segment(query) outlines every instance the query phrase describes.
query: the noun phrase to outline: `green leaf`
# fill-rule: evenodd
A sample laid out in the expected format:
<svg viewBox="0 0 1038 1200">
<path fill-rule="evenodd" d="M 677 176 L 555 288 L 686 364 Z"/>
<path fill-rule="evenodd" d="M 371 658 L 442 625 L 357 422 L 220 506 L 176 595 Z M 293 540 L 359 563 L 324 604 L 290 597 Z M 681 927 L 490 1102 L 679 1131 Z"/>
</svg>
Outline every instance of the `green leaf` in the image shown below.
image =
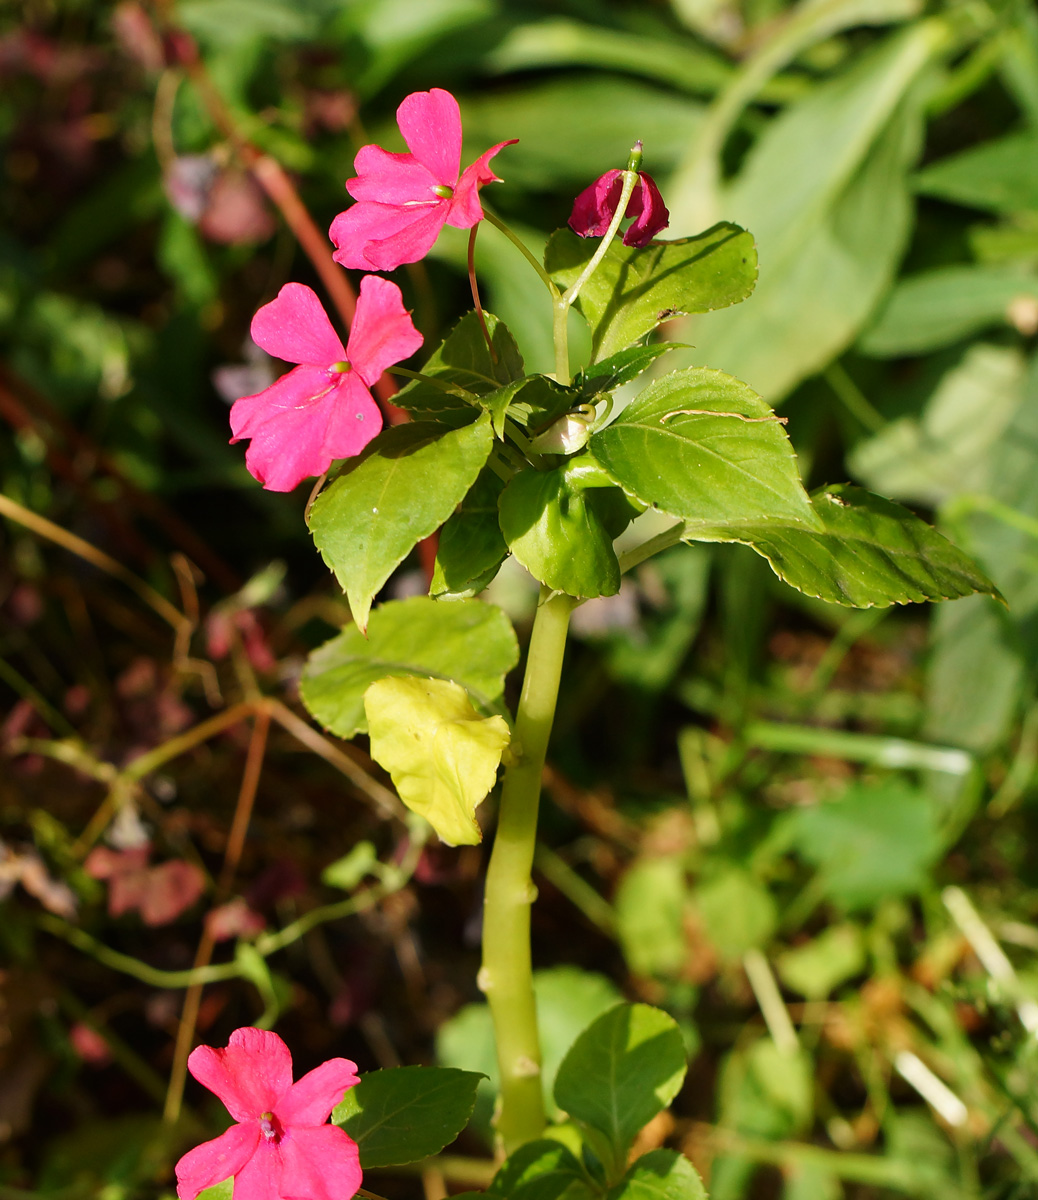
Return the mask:
<svg viewBox="0 0 1038 1200">
<path fill-rule="evenodd" d="M 682 855 L 644 858 L 635 862 L 622 877 L 614 900 L 618 935 L 629 969 L 636 974 L 675 976 L 687 962 L 689 950 L 685 932 L 685 917 L 687 890 Z"/>
<path fill-rule="evenodd" d="M 680 336 L 696 346 L 694 361 L 723 367 L 776 403 L 799 382 L 824 367 L 852 341 L 888 287 L 904 249 L 911 228 L 912 204 L 905 171 L 917 156 L 921 132 L 921 95 L 913 86 L 942 43 L 946 29 L 934 23 L 917 22 L 870 52 L 848 56 L 849 69 L 818 86 L 772 121 L 754 145 L 724 202 L 724 214 L 754 232 L 763 269 L 752 301 L 738 308 L 683 324 Z M 671 204 L 674 221 L 680 221 L 680 196 Z"/>
<path fill-rule="evenodd" d="M 986 328 L 1010 326 L 1009 307 L 1016 298 L 1038 299 L 1038 278 L 1013 266 L 964 266 L 938 268 L 900 280 L 883 305 L 874 324 L 865 333 L 858 346 L 862 353 L 879 358 L 921 354 L 956 342 Z"/>
<path fill-rule="evenodd" d="M 430 594 L 457 596 L 471 595 L 484 589 L 509 551 L 500 529 L 498 515 L 498 501 L 504 484 L 492 470 L 484 469 L 456 511 L 443 526 L 440 532 Z"/>
<path fill-rule="evenodd" d="M 762 399 L 743 383 L 719 371 L 695 368 L 672 373 L 651 384 L 609 425 L 591 438 L 590 451 L 625 489 L 643 502 L 690 522 L 733 527 L 776 521 L 799 523 L 803 529 L 822 528 L 801 483 L 794 454 L 783 427 Z"/>
<path fill-rule="evenodd" d="M 301 698 L 315 719 L 336 735 L 347 739 L 367 730 L 363 698 L 369 684 L 387 676 L 411 675 L 449 679 L 459 684 L 485 708 L 503 692 L 504 676 L 518 663 L 518 644 L 510 621 L 498 606 L 473 600 L 439 602 L 423 596 L 385 603 L 372 613 L 366 638 L 352 625 L 310 654 L 300 685 Z"/>
<path fill-rule="evenodd" d="M 832 603 L 861 608 L 955 598 L 980 591 L 1001 598 L 999 592 L 970 558 L 930 526 L 903 507 L 851 485 L 835 485 L 813 493 L 812 502 L 825 527 L 821 534 L 802 527 L 773 525 L 722 530 L 692 525 L 685 536 L 695 541 L 735 541 L 747 544 L 768 560 L 777 576 L 803 593 Z"/>
<path fill-rule="evenodd" d="M 941 852 L 940 833 L 934 807 L 926 794 L 895 778 L 886 783 L 852 785 L 838 799 L 788 813 L 786 833 L 799 855 L 819 869 L 826 894 L 845 910 L 864 910 L 889 897 L 907 896 L 926 886 L 930 868 Z"/>
<path fill-rule="evenodd" d="M 569 464 L 548 472 L 527 468 L 511 479 L 500 496 L 500 528 L 515 558 L 537 579 L 549 587 L 575 597 L 586 598 L 617 594 L 620 584 L 620 567 L 612 544 L 615 534 L 599 490 L 580 487 Z"/>
<path fill-rule="evenodd" d="M 657 342 L 647 345 L 634 345 L 590 365 L 581 372 L 576 381 L 576 385 L 581 394 L 588 397 L 610 392 L 634 380 L 658 358 L 675 349 L 688 349 L 682 343 Z"/>
<path fill-rule="evenodd" d="M 571 1151 L 558 1141 L 543 1139 L 528 1143 L 514 1152 L 500 1168 L 488 1190 L 488 1195 L 505 1197 L 509 1200 L 575 1200 L 595 1200 L 599 1192 L 591 1186 L 587 1175 Z"/>
<path fill-rule="evenodd" d="M 315 501 L 308 522 L 316 545 L 344 590 L 357 625 L 365 630 L 372 600 L 413 547 L 447 520 L 472 486 L 491 452 L 493 437 L 489 416 L 485 413 L 470 425 L 444 433 L 442 426 L 422 421 L 394 427 L 380 434 Z"/>
<path fill-rule="evenodd" d="M 607 1200 L 707 1200 L 707 1194 L 699 1174 L 688 1159 L 673 1150 L 660 1149 L 651 1151 L 639 1158 L 630 1168 L 622 1180 L 607 1193 Z"/>
<path fill-rule="evenodd" d="M 700 235 L 671 242 L 656 241 L 643 248 L 625 246 L 615 238 L 594 274 L 585 282 L 576 303 L 591 328 L 594 358 L 604 360 L 638 341 L 665 320 L 685 314 L 710 312 L 740 302 L 752 293 L 758 269 L 752 236 L 738 226 L 723 222 Z M 555 283 L 564 289 L 575 281 L 599 246 L 598 239 L 582 239 L 566 228 L 552 234 L 545 252 L 545 264 Z"/>
<path fill-rule="evenodd" d="M 887 424 L 877 434 L 856 444 L 847 460 L 854 475 L 876 492 L 895 499 L 921 503 L 936 508 L 962 492 L 988 492 L 998 446 L 1021 404 L 1026 363 L 1016 348 L 975 343 L 959 363 L 943 376 L 918 418 L 905 416 Z"/>
<path fill-rule="evenodd" d="M 232 1200 L 233 1190 L 233 1177 L 205 1189 L 199 1193 L 197 1200 Z"/>
<path fill-rule="evenodd" d="M 428 820 L 442 841 L 449 845 L 478 844 L 483 836 L 473 814 L 494 785 L 500 760 L 510 740 L 510 730 L 502 716 L 481 717 L 473 707 L 465 690 L 451 681 L 411 677 L 386 677 L 370 685 L 364 696 L 372 757 L 389 772 L 402 801 L 414 812 Z"/>
<path fill-rule="evenodd" d="M 601 1132 L 609 1140 L 618 1162 L 623 1162 L 630 1144 L 640 1129 L 675 1098 L 687 1072 L 684 1043 L 676 1022 L 663 1011 L 644 1004 L 622 1004 L 604 1014 L 579 1036 L 560 1066 L 554 1087 L 556 1103 L 573 1118 Z"/>
<path fill-rule="evenodd" d="M 513 381 L 521 381 L 524 374 L 522 358 L 507 327 L 492 313 L 484 313 L 496 357 L 492 357 L 480 326 L 477 313 L 473 310 L 465 314 L 456 324 L 422 367 L 422 374 L 434 377 L 442 383 L 459 387 L 478 396 L 484 396 Z M 471 412 L 471 403 L 423 381 L 411 381 L 393 397 L 394 403 L 406 409 L 429 416 L 442 416 L 459 412 Z"/>
<path fill-rule="evenodd" d="M 774 933 L 778 917 L 775 903 L 769 891 L 742 867 L 727 867 L 698 886 L 695 892 L 695 902 L 708 938 L 724 960 L 733 961 L 740 959 L 749 949 L 763 947 Z"/>
<path fill-rule="evenodd" d="M 720 1122 L 744 1133 L 774 1139 L 786 1137 L 810 1128 L 813 1106 L 813 1060 L 803 1051 L 787 1052 L 779 1049 L 771 1038 L 763 1038 L 733 1052 L 724 1066 L 719 1089 Z"/>
<path fill-rule="evenodd" d="M 988 142 L 931 164 L 914 176 L 913 183 L 917 192 L 972 207 L 1003 213 L 1038 211 L 1038 132 L 1026 131 Z"/>
<path fill-rule="evenodd" d="M 533 978 L 542 1061 L 541 1075 L 547 1111 L 557 1120 L 563 1116 L 552 1101 L 552 1090 L 559 1065 L 576 1038 L 597 1016 L 616 1005 L 622 998 L 615 984 L 606 977 L 570 965 L 533 972 Z M 436 1045 L 437 1057 L 446 1064 L 484 1073 L 488 1077 L 480 1087 L 487 1129 L 499 1080 L 492 1020 L 487 1003 L 465 1005 L 437 1031 Z"/>
<path fill-rule="evenodd" d="M 524 429 L 535 432 L 549 424 L 581 402 L 582 396 L 576 389 L 564 387 L 543 375 L 534 375 L 487 396 L 484 401 L 492 413 L 496 433 L 503 438 L 504 418 L 509 417 Z"/>
<path fill-rule="evenodd" d="M 812 940 L 782 953 L 776 963 L 779 975 L 786 986 L 812 1000 L 824 1000 L 841 984 L 865 971 L 867 961 L 865 940 L 860 927 L 851 923 L 829 926 Z"/>
<path fill-rule="evenodd" d="M 347 1091 L 343 1100 L 332 1113 L 332 1122 L 343 1127 L 358 1145 L 362 1169 L 403 1165 L 434 1155 L 451 1143 L 466 1126 L 473 1111 L 477 1087 L 482 1077 L 477 1073 L 442 1067 L 403 1066 L 363 1074 L 359 1083 Z"/>
</svg>

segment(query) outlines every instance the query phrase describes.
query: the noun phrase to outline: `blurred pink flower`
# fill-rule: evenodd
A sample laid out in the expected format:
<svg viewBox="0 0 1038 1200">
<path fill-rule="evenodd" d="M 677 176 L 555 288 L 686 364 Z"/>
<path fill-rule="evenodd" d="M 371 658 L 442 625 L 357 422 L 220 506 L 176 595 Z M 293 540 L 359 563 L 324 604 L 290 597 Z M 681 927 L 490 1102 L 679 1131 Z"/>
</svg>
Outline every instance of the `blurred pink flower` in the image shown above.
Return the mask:
<svg viewBox="0 0 1038 1200">
<path fill-rule="evenodd" d="M 355 158 L 356 177 L 348 180 L 344 186 L 357 203 L 334 219 L 328 233 L 336 246 L 335 259 L 345 267 L 383 272 L 420 259 L 430 250 L 445 223 L 457 228 L 470 228 L 484 218 L 477 191 L 482 184 L 500 180 L 489 167 L 490 160 L 503 148 L 518 139 L 501 142 L 485 152 L 459 176 L 462 144 L 460 110 L 453 95 L 437 88 L 408 95 L 397 109 L 397 121 L 410 153 L 391 153 L 374 144 L 363 147 Z"/>
<path fill-rule="evenodd" d="M 150 845 L 144 845 L 119 851 L 97 846 L 84 861 L 84 868 L 91 877 L 108 882 L 108 914 L 114 918 L 136 909 L 147 926 L 155 927 L 170 923 L 198 900 L 205 890 L 206 880 L 200 868 L 186 860 L 174 859 L 149 867 Z"/>
<path fill-rule="evenodd" d="M 623 188 L 623 171 L 616 169 L 607 172 L 577 196 L 568 224 L 581 237 L 599 237 L 605 234 L 618 206 Z M 635 218 L 622 237 L 623 245 L 643 247 L 669 224 L 669 213 L 655 182 L 647 173 L 638 171 L 638 181 L 630 198 L 624 216 Z"/>
<path fill-rule="evenodd" d="M 343 1058 L 330 1059 L 293 1084 L 291 1054 L 278 1034 L 243 1027 L 232 1033 L 226 1049 L 197 1046 L 187 1062 L 193 1076 L 221 1099 L 236 1122 L 219 1137 L 186 1153 L 176 1165 L 179 1200 L 193 1200 L 201 1191 L 233 1176 L 235 1200 L 351 1200 L 362 1181 L 357 1146 L 340 1127 L 325 1124 L 333 1108 L 341 1101 L 345 1090 L 358 1082 L 355 1064 Z"/>
<path fill-rule="evenodd" d="M 298 283 L 285 284 L 275 299 L 256 312 L 251 329 L 253 340 L 270 354 L 299 365 L 257 394 L 240 398 L 231 409 L 232 442 L 247 438 L 252 439 L 246 454 L 247 469 L 270 491 L 292 491 L 305 477 L 322 475 L 335 459 L 356 455 L 381 430 L 382 418 L 369 390 L 387 367 L 412 355 L 424 341 L 403 305 L 401 291 L 394 283 L 368 275 L 361 282 L 354 320 L 345 350 L 313 290 Z"/>
</svg>

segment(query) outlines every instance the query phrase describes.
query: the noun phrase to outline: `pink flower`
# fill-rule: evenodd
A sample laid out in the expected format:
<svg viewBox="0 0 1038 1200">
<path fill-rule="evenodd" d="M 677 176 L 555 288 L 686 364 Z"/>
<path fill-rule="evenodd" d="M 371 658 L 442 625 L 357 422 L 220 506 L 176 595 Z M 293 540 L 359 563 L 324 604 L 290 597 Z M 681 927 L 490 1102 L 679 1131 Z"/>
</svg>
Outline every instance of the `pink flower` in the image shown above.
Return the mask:
<svg viewBox="0 0 1038 1200">
<path fill-rule="evenodd" d="M 355 158 L 356 177 L 348 180 L 345 187 L 357 203 L 334 219 L 328 233 L 336 246 L 335 260 L 349 268 L 382 271 L 420 260 L 432 246 L 445 223 L 457 228 L 470 228 L 484 218 L 477 191 L 482 184 L 500 180 L 489 167 L 490 160 L 505 146 L 515 143 L 516 139 L 500 143 L 485 152 L 459 176 L 462 142 L 460 110 L 452 94 L 437 88 L 407 96 L 397 110 L 398 125 L 411 153 L 391 153 L 374 144 L 363 147 Z"/>
<path fill-rule="evenodd" d="M 623 187 L 623 171 L 616 169 L 607 172 L 577 196 L 568 224 L 580 237 L 599 237 L 605 234 L 619 203 Z M 624 215 L 635 218 L 622 237 L 623 245 L 643 247 L 669 224 L 669 213 L 655 182 L 647 173 L 638 171 L 638 179 Z"/>
<path fill-rule="evenodd" d="M 227 1049 L 198 1046 L 189 1057 L 188 1066 L 194 1077 L 217 1095 L 237 1122 L 220 1136 L 186 1153 L 176 1165 L 179 1200 L 193 1200 L 201 1191 L 234 1176 L 234 1200 L 350 1200 L 362 1182 L 357 1146 L 340 1127 L 324 1124 L 346 1089 L 358 1082 L 355 1064 L 343 1058 L 330 1059 L 293 1084 L 291 1052 L 276 1033 L 243 1027 L 232 1033 Z"/>
<path fill-rule="evenodd" d="M 369 390 L 387 367 L 412 355 L 424 341 L 403 306 L 400 288 L 386 280 L 369 275 L 363 279 L 347 346 L 343 347 L 314 292 L 303 284 L 287 283 L 275 299 L 257 311 L 251 326 L 252 339 L 271 355 L 299 365 L 259 393 L 238 399 L 231 409 L 232 442 L 250 437 L 245 463 L 252 475 L 271 491 L 292 491 L 305 477 L 322 475 L 335 459 L 356 455 L 381 430 L 382 418 Z"/>
</svg>

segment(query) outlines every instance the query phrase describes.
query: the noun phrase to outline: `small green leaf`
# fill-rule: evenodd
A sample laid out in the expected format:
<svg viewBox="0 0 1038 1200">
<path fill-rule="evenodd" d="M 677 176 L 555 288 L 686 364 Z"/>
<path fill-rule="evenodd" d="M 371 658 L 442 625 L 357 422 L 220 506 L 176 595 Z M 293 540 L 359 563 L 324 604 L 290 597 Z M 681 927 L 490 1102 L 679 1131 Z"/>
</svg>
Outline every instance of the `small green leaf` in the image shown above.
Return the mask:
<svg viewBox="0 0 1038 1200">
<path fill-rule="evenodd" d="M 488 1195 L 505 1197 L 509 1200 L 574 1200 L 593 1200 L 599 1193 L 591 1186 L 587 1175 L 571 1151 L 557 1140 L 543 1139 L 528 1143 L 514 1152 L 499 1169 L 488 1190 Z"/>
<path fill-rule="evenodd" d="M 426 422 L 415 422 L 385 430 L 315 501 L 308 520 L 316 546 L 344 589 L 357 625 L 365 630 L 372 600 L 413 547 L 447 520 L 472 486 L 490 454 L 493 438 L 489 415 L 483 414 L 472 424 L 445 432 L 442 426 Z"/>
<path fill-rule="evenodd" d="M 583 286 L 576 303 L 591 328 L 595 359 L 605 359 L 634 344 L 665 320 L 685 314 L 710 312 L 739 302 L 751 294 L 757 275 L 756 253 L 752 236 L 736 225 L 722 223 L 699 235 L 670 242 L 658 241 L 642 248 L 624 246 L 619 239 L 613 241 L 600 265 Z M 599 246 L 597 239 L 582 239 L 566 228 L 552 234 L 545 252 L 545 266 L 558 286 L 565 288 L 574 283 Z"/>
<path fill-rule="evenodd" d="M 521 381 L 524 374 L 522 358 L 507 327 L 494 314 L 484 313 L 496 357 L 492 358 L 475 311 L 470 311 L 461 318 L 422 367 L 422 374 L 434 377 L 442 383 L 453 385 L 479 396 L 485 396 L 514 381 Z M 471 411 L 471 402 L 424 381 L 411 381 L 392 398 L 400 407 L 432 417 L 448 415 L 457 412 Z"/>
<path fill-rule="evenodd" d="M 681 343 L 658 342 L 647 345 L 636 345 L 616 353 L 596 363 L 590 364 L 577 378 L 576 385 L 584 396 L 610 392 L 634 380 L 658 358 L 674 349 L 690 348 Z"/>
<path fill-rule="evenodd" d="M 859 974 L 865 969 L 867 959 L 865 941 L 862 931 L 857 925 L 848 922 L 828 927 L 812 940 L 782 953 L 777 960 L 778 973 L 786 986 L 812 1000 L 824 1000 L 842 983 Z"/>
<path fill-rule="evenodd" d="M 620 568 L 612 543 L 620 531 L 613 533 L 607 523 L 612 515 L 600 489 L 579 488 L 568 465 L 547 472 L 528 468 L 513 477 L 500 496 L 500 528 L 515 558 L 536 578 L 549 587 L 575 597 L 586 598 L 617 594 L 620 584 Z"/>
<path fill-rule="evenodd" d="M 640 858 L 623 875 L 615 896 L 617 931 L 626 960 L 632 972 L 642 975 L 675 976 L 688 961 L 689 948 L 685 930 L 687 887 L 682 857 L 677 855 Z"/>
<path fill-rule="evenodd" d="M 456 511 L 440 530 L 434 573 L 430 588 L 431 595 L 463 596 L 483 589 L 508 553 L 508 548 L 500 530 L 498 515 L 498 502 L 504 484 L 492 470 L 484 469 Z"/>
<path fill-rule="evenodd" d="M 769 891 L 741 866 L 727 866 L 698 886 L 695 893 L 695 903 L 709 939 L 724 960 L 738 960 L 748 949 L 762 947 L 773 934 L 777 921 L 776 905 Z"/>
<path fill-rule="evenodd" d="M 483 398 L 483 402 L 492 414 L 495 432 L 503 440 L 505 417 L 510 418 L 525 430 L 533 432 L 543 428 L 581 402 L 582 396 L 576 389 L 564 387 L 545 375 L 534 375 L 505 386 Z"/>
<path fill-rule="evenodd" d="M 634 1163 L 620 1182 L 607 1193 L 607 1200 L 707 1200 L 707 1194 L 701 1179 L 691 1162 L 676 1151 L 661 1149 L 652 1151 L 642 1156 Z"/>
<path fill-rule="evenodd" d="M 559 1106 L 572 1117 L 607 1136 L 618 1163 L 623 1162 L 632 1141 L 641 1128 L 674 1099 L 685 1077 L 686 1063 L 684 1043 L 677 1025 L 667 1013 L 644 1004 L 622 1004 L 604 1014 L 579 1036 L 559 1068 L 555 1085 L 555 1099 Z"/>
<path fill-rule="evenodd" d="M 672 373 L 652 383 L 609 425 L 591 438 L 590 450 L 624 489 L 645 503 L 693 523 L 722 524 L 736 528 L 742 525 L 784 521 L 799 524 L 803 529 L 822 528 L 801 483 L 794 454 L 783 426 L 762 399 L 743 383 L 719 371 L 695 368 Z"/>
<path fill-rule="evenodd" d="M 332 1122 L 343 1127 L 358 1145 L 362 1169 L 408 1164 L 436 1154 L 455 1139 L 470 1120 L 481 1075 L 452 1068 L 407 1066 L 377 1071 L 363 1075 L 360 1082 L 346 1092 L 343 1100 L 332 1113 Z"/>
<path fill-rule="evenodd" d="M 361 841 L 354 846 L 348 854 L 328 865 L 321 874 L 321 880 L 325 885 L 351 892 L 369 872 L 377 861 L 375 846 L 369 841 Z"/>
<path fill-rule="evenodd" d="M 371 683 L 387 676 L 413 675 L 451 679 L 466 689 L 485 708 L 501 695 L 505 675 L 517 664 L 519 651 L 515 633 L 505 613 L 495 605 L 473 600 L 439 602 L 423 596 L 385 603 L 371 614 L 367 639 L 352 625 L 310 654 L 301 682 L 300 694 L 309 711 L 323 726 L 343 739 L 367 731 L 363 695 Z"/>
<path fill-rule="evenodd" d="M 213 1185 L 199 1193 L 197 1200 L 232 1200 L 233 1190 L 233 1178 L 228 1178 L 220 1183 Z"/>
<path fill-rule="evenodd" d="M 474 710 L 465 690 L 453 682 L 433 679 L 387 677 L 370 685 L 363 700 L 369 726 L 372 757 L 389 772 L 402 801 L 412 810 L 430 822 L 442 841 L 450 845 L 477 844 L 483 837 L 473 814 L 496 782 L 497 769 L 511 736 L 508 725 L 500 715 L 484 719 Z"/>
<path fill-rule="evenodd" d="M 813 505 L 824 525 L 823 532 L 779 524 L 723 530 L 694 526 L 685 536 L 696 541 L 737 541 L 751 546 L 769 562 L 777 575 L 798 590 L 825 601 L 857 608 L 956 598 L 980 591 L 1001 599 L 1000 593 L 967 555 L 905 508 L 851 485 L 834 485 L 812 494 Z"/>
</svg>

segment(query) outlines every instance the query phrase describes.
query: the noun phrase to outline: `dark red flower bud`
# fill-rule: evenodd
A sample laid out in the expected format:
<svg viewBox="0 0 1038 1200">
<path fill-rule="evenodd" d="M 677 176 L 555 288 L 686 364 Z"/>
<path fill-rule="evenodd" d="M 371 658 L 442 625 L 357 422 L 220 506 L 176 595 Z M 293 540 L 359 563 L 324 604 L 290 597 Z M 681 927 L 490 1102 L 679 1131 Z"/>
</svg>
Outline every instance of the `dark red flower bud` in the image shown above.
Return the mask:
<svg viewBox="0 0 1038 1200">
<path fill-rule="evenodd" d="M 599 237 L 605 234 L 614 216 L 622 194 L 624 172 L 618 169 L 607 172 L 577 196 L 568 224 L 580 237 Z M 638 181 L 630 197 L 624 216 L 634 219 L 622 237 L 623 244 L 630 246 L 645 246 L 669 224 L 669 213 L 655 182 L 646 172 L 637 171 Z"/>
</svg>

